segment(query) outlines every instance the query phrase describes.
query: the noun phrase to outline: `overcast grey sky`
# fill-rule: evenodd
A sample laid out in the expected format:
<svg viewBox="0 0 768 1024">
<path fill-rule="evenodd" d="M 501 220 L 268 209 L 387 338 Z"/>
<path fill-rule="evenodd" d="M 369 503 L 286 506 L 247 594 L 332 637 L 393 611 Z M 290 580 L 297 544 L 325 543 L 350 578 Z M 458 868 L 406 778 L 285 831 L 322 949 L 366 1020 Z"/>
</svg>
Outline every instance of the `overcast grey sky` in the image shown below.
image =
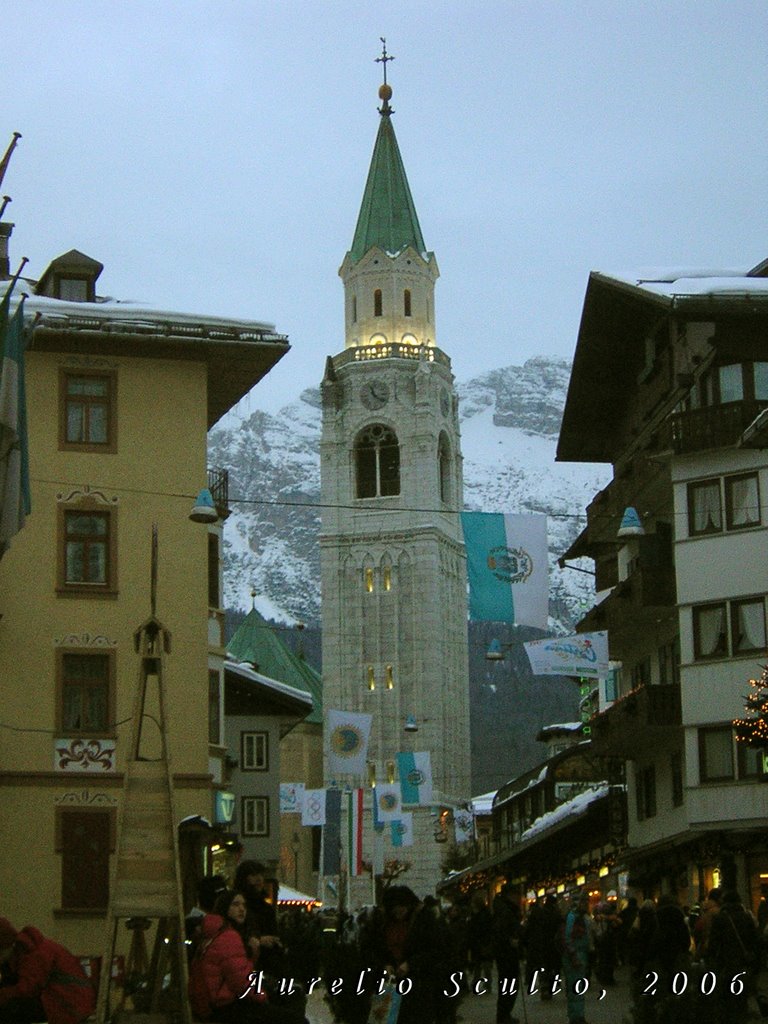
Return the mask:
<svg viewBox="0 0 768 1024">
<path fill-rule="evenodd" d="M 47 0 L 3 7 L 0 71 L 0 151 L 16 129 L 23 134 L 1 191 L 14 197 L 5 217 L 15 222 L 11 262 L 27 254 L 30 276 L 39 276 L 51 259 L 74 246 L 104 263 L 100 293 L 148 301 L 166 309 L 267 320 L 289 335 L 293 348 L 253 396 L 253 404 L 275 409 L 321 378 L 325 357 L 343 348 L 342 286 L 336 272 L 351 242 L 378 122 L 380 35 L 396 59 L 389 67 L 394 123 L 427 246 L 435 251 L 442 275 L 437 287 L 437 337 L 460 379 L 539 354 L 573 355 L 588 272 L 644 266 L 749 267 L 768 255 L 768 133 L 766 129 L 768 6 L 764 0 L 498 2 L 261 0 L 88 2 L 84 0 Z"/>
</svg>

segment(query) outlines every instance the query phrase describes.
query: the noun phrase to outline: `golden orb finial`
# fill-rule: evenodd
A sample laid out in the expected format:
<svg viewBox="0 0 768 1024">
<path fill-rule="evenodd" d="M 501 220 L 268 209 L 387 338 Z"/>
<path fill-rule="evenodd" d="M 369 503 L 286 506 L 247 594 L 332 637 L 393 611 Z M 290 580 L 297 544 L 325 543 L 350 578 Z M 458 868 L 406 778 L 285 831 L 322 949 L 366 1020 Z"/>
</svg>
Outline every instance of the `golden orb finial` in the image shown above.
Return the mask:
<svg viewBox="0 0 768 1024">
<path fill-rule="evenodd" d="M 378 93 L 379 98 L 383 101 L 387 102 L 391 99 L 392 95 L 392 89 L 390 85 L 385 83 L 380 86 Z"/>
</svg>

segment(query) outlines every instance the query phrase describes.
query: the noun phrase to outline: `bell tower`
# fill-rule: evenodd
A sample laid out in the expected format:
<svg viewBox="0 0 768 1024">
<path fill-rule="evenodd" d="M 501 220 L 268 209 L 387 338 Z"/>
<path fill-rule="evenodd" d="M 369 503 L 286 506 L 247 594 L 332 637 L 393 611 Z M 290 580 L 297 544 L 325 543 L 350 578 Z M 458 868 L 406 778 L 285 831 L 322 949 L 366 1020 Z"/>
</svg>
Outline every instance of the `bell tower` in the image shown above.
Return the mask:
<svg viewBox="0 0 768 1024">
<path fill-rule="evenodd" d="M 345 299 L 345 349 L 328 358 L 322 388 L 321 486 L 322 490 L 321 558 L 324 708 L 372 713 L 373 718 L 369 750 L 370 780 L 388 782 L 399 751 L 429 752 L 433 776 L 433 804 L 404 806 L 413 815 L 414 846 L 393 850 L 388 827 L 382 837 L 384 857 L 411 861 L 402 881 L 424 897 L 442 877 L 441 863 L 454 840 L 450 813 L 470 798 L 470 752 L 467 651 L 466 563 L 459 516 L 463 503 L 458 405 L 449 357 L 436 345 L 434 290 L 439 273 L 435 256 L 425 245 L 392 123 L 392 89 L 386 81 L 386 48 L 378 130 L 353 242 L 340 267 Z"/>
</svg>

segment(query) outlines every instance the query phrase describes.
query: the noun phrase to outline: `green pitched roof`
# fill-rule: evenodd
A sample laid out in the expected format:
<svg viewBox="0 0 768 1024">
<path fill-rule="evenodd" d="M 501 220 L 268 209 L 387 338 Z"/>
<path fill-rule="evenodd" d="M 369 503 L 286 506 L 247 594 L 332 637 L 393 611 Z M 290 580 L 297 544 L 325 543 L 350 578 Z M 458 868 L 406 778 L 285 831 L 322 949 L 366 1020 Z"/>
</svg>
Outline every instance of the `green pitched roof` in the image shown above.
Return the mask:
<svg viewBox="0 0 768 1024">
<path fill-rule="evenodd" d="M 249 613 L 235 632 L 227 646 L 228 653 L 236 660 L 253 664 L 257 671 L 265 676 L 309 693 L 313 700 L 313 710 L 303 721 L 314 724 L 322 722 L 322 686 L 320 674 L 302 658 L 294 654 L 280 639 L 254 607 Z"/>
<path fill-rule="evenodd" d="M 352 245 L 348 255 L 353 263 L 358 262 L 372 247 L 377 246 L 386 252 L 396 253 L 410 244 L 418 253 L 424 253 L 426 249 L 391 120 L 391 111 L 386 102 L 381 111 L 381 118 L 359 216 Z"/>
</svg>

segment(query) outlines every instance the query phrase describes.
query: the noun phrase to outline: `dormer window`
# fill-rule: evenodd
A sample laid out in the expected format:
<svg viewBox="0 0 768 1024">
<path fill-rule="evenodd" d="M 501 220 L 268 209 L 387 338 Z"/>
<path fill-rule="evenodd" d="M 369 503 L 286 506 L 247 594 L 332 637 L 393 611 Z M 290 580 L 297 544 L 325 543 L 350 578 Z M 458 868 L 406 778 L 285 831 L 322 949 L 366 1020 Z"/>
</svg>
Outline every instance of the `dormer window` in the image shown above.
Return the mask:
<svg viewBox="0 0 768 1024">
<path fill-rule="evenodd" d="M 67 301 L 78 302 L 94 302 L 96 298 L 95 284 L 103 268 L 103 264 L 74 249 L 52 261 L 37 284 L 35 290 L 36 294 Z"/>
<path fill-rule="evenodd" d="M 89 280 L 85 278 L 72 277 L 61 275 L 56 275 L 54 288 L 55 296 L 60 299 L 68 301 L 80 302 L 93 301 L 92 290 Z"/>
</svg>

